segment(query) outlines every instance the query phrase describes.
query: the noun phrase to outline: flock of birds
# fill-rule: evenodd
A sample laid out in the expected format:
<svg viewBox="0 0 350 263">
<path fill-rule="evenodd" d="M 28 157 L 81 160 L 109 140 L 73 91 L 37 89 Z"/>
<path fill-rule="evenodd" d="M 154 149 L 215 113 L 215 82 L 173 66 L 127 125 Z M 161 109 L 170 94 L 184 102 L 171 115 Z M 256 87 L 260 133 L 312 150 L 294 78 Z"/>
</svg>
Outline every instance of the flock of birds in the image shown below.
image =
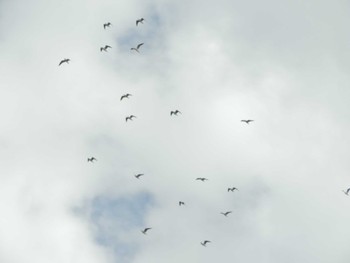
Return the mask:
<svg viewBox="0 0 350 263">
<path fill-rule="evenodd" d="M 140 43 L 135 47 L 131 47 L 130 50 L 135 52 L 140 53 L 140 49 L 144 44 L 145 43 Z M 105 47 L 100 47 L 100 51 L 103 52 L 108 52 L 108 49 L 111 49 L 112 47 L 108 45 L 103 46 Z M 59 66 L 60 66 L 65 63 L 68 64 L 71 60 L 68 58 L 64 58 L 59 62 Z M 172 115 L 178 116 L 178 114 L 182 114 L 182 112 L 178 110 L 173 110 L 170 112 L 170 116 L 174 116 Z M 120 101 L 121 101 L 125 99 L 128 99 L 133 95 L 128 93 L 121 96 Z M 131 121 L 135 118 L 138 118 L 134 115 L 130 115 L 125 118 L 125 122 Z M 145 235 L 152 229 L 151 227 L 147 227 L 140 231 Z M 137 26 L 141 23 L 142 25 L 145 20 L 144 18 L 141 18 L 136 20 L 136 26 Z M 211 242 L 210 240 L 205 240 L 199 243 L 203 246 L 206 247 L 208 243 L 212 243 Z M 249 124 L 255 120 L 249 119 L 242 119 L 241 122 L 243 122 L 247 124 Z M 220 212 L 223 216 L 227 217 L 233 212 L 231 211 L 228 211 L 224 212 Z M 203 177 L 199 177 L 195 179 L 195 180 L 204 182 L 209 180 L 208 179 Z M 239 190 L 235 187 L 227 188 L 227 192 L 232 192 L 237 191 Z M 91 158 L 87 158 L 87 161 L 92 163 L 98 160 L 94 157 L 89 157 Z M 103 28 L 106 29 L 113 25 L 109 22 L 103 24 Z M 145 175 L 141 173 L 134 175 L 136 179 L 140 179 L 140 178 Z M 345 190 L 342 190 L 345 194 L 349 196 L 350 192 L 350 188 L 349 188 Z M 183 201 L 179 201 L 178 204 L 180 206 L 184 206 L 185 202 Z"/>
</svg>

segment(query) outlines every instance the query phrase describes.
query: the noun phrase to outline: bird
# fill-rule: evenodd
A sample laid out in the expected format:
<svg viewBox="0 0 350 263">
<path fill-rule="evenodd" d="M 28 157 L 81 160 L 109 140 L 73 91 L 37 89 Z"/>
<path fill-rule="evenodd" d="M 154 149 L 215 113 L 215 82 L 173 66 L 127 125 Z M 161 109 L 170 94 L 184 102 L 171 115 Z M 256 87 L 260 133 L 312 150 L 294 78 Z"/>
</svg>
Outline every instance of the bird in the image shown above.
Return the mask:
<svg viewBox="0 0 350 263">
<path fill-rule="evenodd" d="M 226 212 L 222 212 L 220 213 L 226 217 L 228 216 L 228 214 L 232 213 L 232 211 L 228 211 Z"/>
<path fill-rule="evenodd" d="M 136 48 L 131 48 L 131 50 L 134 50 L 139 53 L 139 48 L 143 45 L 145 44 L 143 43 L 139 43 L 141 44 L 138 44 Z"/>
<path fill-rule="evenodd" d="M 103 51 L 107 52 L 108 47 L 109 48 L 113 48 L 112 47 L 108 45 L 104 45 L 106 46 L 100 48 L 101 53 Z"/>
<path fill-rule="evenodd" d="M 120 99 L 121 100 L 123 100 L 125 98 L 130 98 L 128 97 L 133 95 L 128 93 L 123 95 L 122 95 Z"/>
<path fill-rule="evenodd" d="M 350 188 L 346 189 L 348 190 L 343 190 L 343 192 L 347 195 L 349 195 L 350 191 Z"/>
<path fill-rule="evenodd" d="M 145 174 L 138 174 L 134 176 L 138 179 Z"/>
<path fill-rule="evenodd" d="M 201 243 L 202 246 L 206 246 L 206 244 L 212 242 L 208 240 L 206 240 L 202 242 Z"/>
<path fill-rule="evenodd" d="M 209 179 L 205 178 L 196 178 L 196 180 L 201 180 L 203 182 Z"/>
<path fill-rule="evenodd" d="M 239 190 L 235 187 L 231 187 L 233 188 L 228 188 L 227 191 L 229 192 L 231 192 L 229 191 L 234 192 L 234 190 L 238 190 L 237 191 Z"/>
<path fill-rule="evenodd" d="M 179 206 L 184 205 L 186 204 L 182 201 L 179 201 Z"/>
<path fill-rule="evenodd" d="M 131 116 L 126 117 L 126 123 L 129 119 L 130 120 L 132 121 L 134 117 L 135 118 L 137 117 L 133 115 L 129 115 Z"/>
<path fill-rule="evenodd" d="M 176 111 L 171 111 L 170 114 L 170 116 L 175 115 L 176 115 L 177 117 L 178 113 L 183 114 L 178 110 L 174 110 Z"/>
<path fill-rule="evenodd" d="M 103 26 L 105 30 L 107 28 L 105 27 L 110 27 L 112 25 L 109 21 L 108 23 L 104 23 Z"/>
<path fill-rule="evenodd" d="M 136 21 L 136 25 L 137 27 L 139 23 L 143 24 L 144 18 L 140 18 L 142 19 L 137 19 Z"/>
<path fill-rule="evenodd" d="M 64 58 L 66 59 L 61 60 L 59 64 L 59 66 L 64 63 L 70 64 L 69 63 L 70 59 Z"/>
<path fill-rule="evenodd" d="M 88 163 L 89 162 L 93 162 L 98 160 L 94 157 L 90 157 L 92 158 L 87 158 Z"/>
<path fill-rule="evenodd" d="M 147 231 L 153 228 L 146 228 L 140 232 L 144 233 L 142 234 L 146 234 Z"/>
<path fill-rule="evenodd" d="M 244 122 L 248 124 L 251 122 L 255 121 L 253 120 L 247 119 L 249 120 L 241 120 L 241 122 Z"/>
</svg>

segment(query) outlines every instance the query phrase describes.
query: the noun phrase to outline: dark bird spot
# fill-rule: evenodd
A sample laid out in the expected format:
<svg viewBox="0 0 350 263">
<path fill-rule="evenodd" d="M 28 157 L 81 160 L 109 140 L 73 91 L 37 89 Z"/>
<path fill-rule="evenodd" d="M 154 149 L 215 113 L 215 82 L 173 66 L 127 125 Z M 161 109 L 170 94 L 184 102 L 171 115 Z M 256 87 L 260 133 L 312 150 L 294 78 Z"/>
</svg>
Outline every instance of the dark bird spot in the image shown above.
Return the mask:
<svg viewBox="0 0 350 263">
<path fill-rule="evenodd" d="M 87 158 L 88 163 L 89 162 L 93 162 L 98 160 L 94 157 L 90 157 L 92 158 Z"/>
<path fill-rule="evenodd" d="M 177 116 L 179 113 L 182 114 L 179 110 L 174 110 L 176 111 L 171 111 L 170 114 L 170 116 L 175 115 Z"/>
<path fill-rule="evenodd" d="M 209 179 L 205 178 L 196 178 L 196 180 L 201 180 L 203 182 Z"/>
<path fill-rule="evenodd" d="M 147 234 L 145 233 L 151 229 L 153 228 L 146 228 L 140 232 L 144 233 L 142 234 Z"/>
<path fill-rule="evenodd" d="M 64 63 L 70 64 L 69 63 L 70 59 L 64 58 L 66 59 L 61 60 L 59 64 L 59 66 Z"/>
<path fill-rule="evenodd" d="M 202 246 L 206 246 L 206 244 L 212 242 L 208 240 L 203 241 L 205 242 L 201 242 L 201 243 Z"/>
<path fill-rule="evenodd" d="M 144 18 L 140 18 L 142 19 L 137 19 L 136 21 L 136 25 L 137 27 L 139 23 L 143 24 Z"/>
<path fill-rule="evenodd" d="M 241 122 L 244 122 L 248 124 L 251 122 L 255 121 L 253 120 L 247 119 L 249 120 L 241 120 Z"/>
<path fill-rule="evenodd" d="M 100 48 L 101 53 L 103 51 L 107 52 L 108 47 L 109 48 L 113 48 L 112 47 L 108 45 L 104 45 L 106 46 Z"/>
<path fill-rule="evenodd" d="M 220 213 L 226 217 L 228 216 L 228 214 L 232 213 L 232 211 L 228 211 L 226 212 L 222 212 Z"/>
<path fill-rule="evenodd" d="M 138 179 L 145 174 L 138 174 L 134 176 Z"/>
<path fill-rule="evenodd" d="M 135 118 L 137 117 L 133 115 L 129 115 L 131 116 L 126 117 L 126 123 L 129 119 L 130 120 L 132 121 L 134 117 Z"/>
<path fill-rule="evenodd" d="M 125 98 L 130 98 L 128 97 L 133 95 L 128 93 L 123 95 L 122 95 L 120 99 L 121 100 L 123 100 Z"/>
<path fill-rule="evenodd" d="M 141 44 L 138 44 L 136 48 L 131 48 L 131 50 L 133 50 L 139 53 L 139 48 L 143 45 L 145 44 L 143 43 L 139 43 Z"/>
<path fill-rule="evenodd" d="M 110 27 L 112 25 L 109 21 L 108 23 L 104 23 L 103 26 L 105 30 L 107 28 L 105 27 Z"/>
</svg>

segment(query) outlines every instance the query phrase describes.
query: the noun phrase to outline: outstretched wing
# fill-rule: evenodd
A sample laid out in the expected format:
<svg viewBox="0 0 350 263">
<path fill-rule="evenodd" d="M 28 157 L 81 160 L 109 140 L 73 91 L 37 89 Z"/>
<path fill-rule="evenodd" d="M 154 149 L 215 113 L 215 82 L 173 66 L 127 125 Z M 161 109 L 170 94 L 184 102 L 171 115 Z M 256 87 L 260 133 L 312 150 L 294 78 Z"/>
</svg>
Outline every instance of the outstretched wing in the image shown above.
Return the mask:
<svg viewBox="0 0 350 263">
<path fill-rule="evenodd" d="M 138 49 L 143 45 L 145 44 L 143 43 L 141 43 L 137 45 L 137 49 Z"/>
</svg>

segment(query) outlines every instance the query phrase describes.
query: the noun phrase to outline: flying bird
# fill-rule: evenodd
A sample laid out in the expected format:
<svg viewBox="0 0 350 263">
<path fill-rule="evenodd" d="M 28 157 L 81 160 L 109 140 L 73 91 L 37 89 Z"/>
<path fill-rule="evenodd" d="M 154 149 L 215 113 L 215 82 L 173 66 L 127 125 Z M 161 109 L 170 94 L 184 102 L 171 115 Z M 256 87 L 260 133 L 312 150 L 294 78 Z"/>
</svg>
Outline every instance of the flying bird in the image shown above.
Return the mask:
<svg viewBox="0 0 350 263">
<path fill-rule="evenodd" d="M 147 231 L 153 228 L 146 228 L 140 232 L 144 233 L 142 234 L 146 234 Z"/>
<path fill-rule="evenodd" d="M 129 119 L 130 120 L 132 121 L 134 117 L 135 118 L 137 117 L 133 115 L 129 115 L 131 116 L 126 117 L 126 123 Z"/>
<path fill-rule="evenodd" d="M 134 176 L 138 179 L 145 174 L 138 174 Z"/>
<path fill-rule="evenodd" d="M 348 190 L 343 190 L 343 192 L 347 195 L 349 195 L 350 191 L 350 188 L 346 189 Z"/>
<path fill-rule="evenodd" d="M 120 99 L 121 100 L 123 100 L 125 98 L 130 98 L 128 97 L 133 95 L 128 93 L 123 95 L 122 95 Z"/>
<path fill-rule="evenodd" d="M 196 178 L 196 180 L 201 180 L 203 182 L 209 179 L 205 178 Z"/>
<path fill-rule="evenodd" d="M 64 58 L 66 59 L 61 60 L 59 64 L 59 66 L 64 63 L 70 64 L 69 63 L 70 59 Z"/>
<path fill-rule="evenodd" d="M 228 211 L 226 212 L 222 212 L 220 213 L 226 217 L 228 216 L 228 214 L 232 213 L 232 211 Z"/>
<path fill-rule="evenodd" d="M 184 205 L 186 204 L 182 201 L 179 201 L 179 206 Z"/>
<path fill-rule="evenodd" d="M 104 23 L 103 26 L 105 30 L 107 28 L 105 27 L 110 27 L 112 25 L 109 21 L 108 23 Z"/>
<path fill-rule="evenodd" d="M 206 247 L 206 244 L 212 242 L 208 240 L 203 241 L 205 242 L 201 242 L 201 245 Z"/>
<path fill-rule="evenodd" d="M 140 18 L 142 19 L 137 19 L 136 21 L 136 25 L 137 27 L 139 23 L 143 24 L 144 18 Z"/>
<path fill-rule="evenodd" d="M 103 51 L 107 52 L 108 47 L 109 48 L 113 48 L 112 47 L 108 45 L 104 45 L 106 46 L 100 48 L 101 53 Z"/>
<path fill-rule="evenodd" d="M 90 157 L 92 158 L 87 158 L 88 163 L 89 162 L 93 162 L 98 160 L 94 157 Z"/>
<path fill-rule="evenodd" d="M 241 122 L 244 122 L 248 124 L 251 122 L 255 121 L 253 120 L 247 119 L 249 120 L 241 120 Z"/>
<path fill-rule="evenodd" d="M 234 192 L 234 190 L 238 190 L 237 191 L 239 190 L 235 187 L 231 187 L 233 188 L 228 188 L 228 190 L 226 191 L 231 192 L 229 191 Z"/>
<path fill-rule="evenodd" d="M 170 114 L 170 116 L 175 115 L 177 116 L 179 113 L 182 114 L 179 110 L 174 110 L 176 111 L 171 111 Z"/>
<path fill-rule="evenodd" d="M 139 53 L 139 48 L 143 45 L 145 44 L 143 43 L 139 43 L 141 44 L 138 44 L 136 48 L 131 48 L 131 50 L 134 50 Z"/>
</svg>

